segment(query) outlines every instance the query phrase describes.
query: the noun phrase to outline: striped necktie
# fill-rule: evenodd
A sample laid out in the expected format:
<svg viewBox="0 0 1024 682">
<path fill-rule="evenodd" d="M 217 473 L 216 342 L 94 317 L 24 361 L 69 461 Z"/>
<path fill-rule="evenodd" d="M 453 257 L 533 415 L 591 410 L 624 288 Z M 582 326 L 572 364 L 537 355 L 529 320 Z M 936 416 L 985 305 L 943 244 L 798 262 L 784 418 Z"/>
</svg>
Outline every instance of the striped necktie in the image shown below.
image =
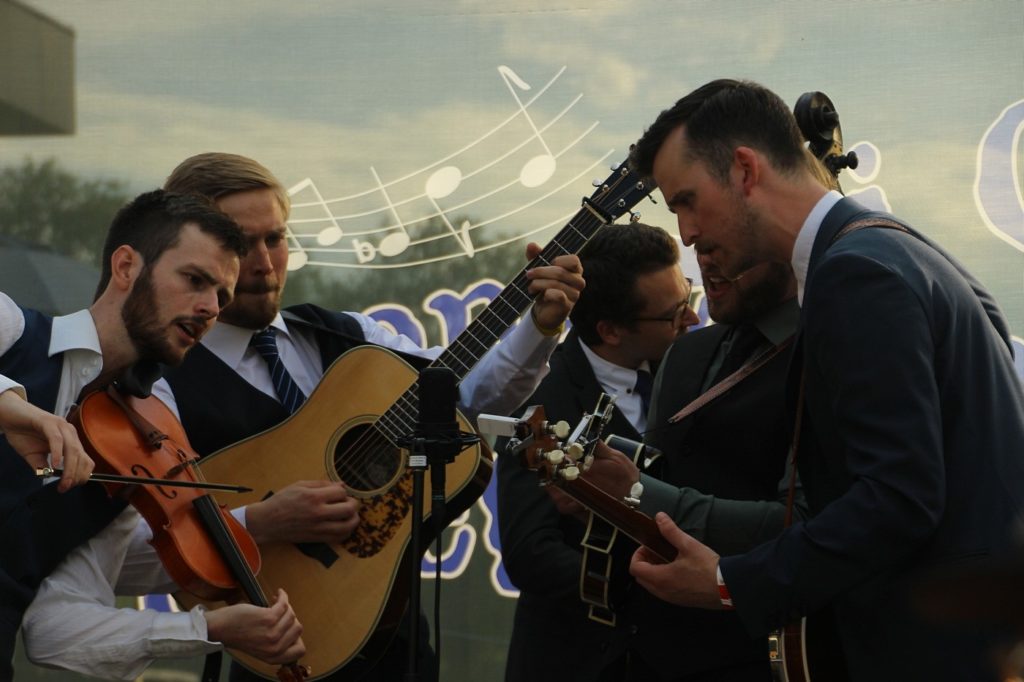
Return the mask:
<svg viewBox="0 0 1024 682">
<path fill-rule="evenodd" d="M 290 413 L 294 413 L 305 402 L 306 397 L 287 370 L 280 358 L 276 341 L 276 329 L 272 327 L 253 334 L 250 344 L 257 351 L 267 364 L 275 391 L 283 407 Z"/>
</svg>

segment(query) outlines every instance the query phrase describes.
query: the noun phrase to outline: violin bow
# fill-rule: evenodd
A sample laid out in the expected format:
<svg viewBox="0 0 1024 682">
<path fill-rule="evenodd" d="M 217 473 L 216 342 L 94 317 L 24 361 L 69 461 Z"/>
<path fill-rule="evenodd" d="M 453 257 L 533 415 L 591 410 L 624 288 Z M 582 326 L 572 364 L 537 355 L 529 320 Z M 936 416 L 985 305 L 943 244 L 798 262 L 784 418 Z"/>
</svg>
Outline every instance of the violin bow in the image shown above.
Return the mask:
<svg viewBox="0 0 1024 682">
<path fill-rule="evenodd" d="M 212 483 L 199 481 L 184 481 L 147 477 L 124 476 L 111 474 L 93 473 L 89 478 L 94 481 L 133 484 L 148 484 L 173 487 L 195 488 L 239 493 L 252 492 L 251 488 L 236 485 Z M 60 476 L 64 470 L 48 467 L 35 469 L 35 475 L 39 477 Z"/>
</svg>

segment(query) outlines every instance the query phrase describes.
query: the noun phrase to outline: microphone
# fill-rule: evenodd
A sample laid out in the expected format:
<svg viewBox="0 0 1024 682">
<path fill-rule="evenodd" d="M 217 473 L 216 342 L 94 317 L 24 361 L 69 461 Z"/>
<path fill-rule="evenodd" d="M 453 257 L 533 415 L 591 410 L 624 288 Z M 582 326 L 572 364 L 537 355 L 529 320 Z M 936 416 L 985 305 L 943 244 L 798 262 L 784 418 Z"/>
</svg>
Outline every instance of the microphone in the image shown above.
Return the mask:
<svg viewBox="0 0 1024 682">
<path fill-rule="evenodd" d="M 456 455 L 459 449 L 459 428 L 455 414 L 458 394 L 455 374 L 450 368 L 429 366 L 423 369 L 419 374 L 418 387 L 418 419 L 415 433 L 417 437 L 423 438 L 429 449 L 433 449 L 434 453 L 441 455 L 448 461 Z"/>
<path fill-rule="evenodd" d="M 441 366 L 429 366 L 420 371 L 418 383 L 418 416 L 415 437 L 421 441 L 430 467 L 431 489 L 431 514 L 435 531 L 439 535 L 446 525 L 446 496 L 445 491 L 446 463 L 454 461 L 455 456 L 466 446 L 478 440 L 475 436 L 463 438 L 456 420 L 456 404 L 458 396 L 455 373 L 449 368 Z"/>
</svg>

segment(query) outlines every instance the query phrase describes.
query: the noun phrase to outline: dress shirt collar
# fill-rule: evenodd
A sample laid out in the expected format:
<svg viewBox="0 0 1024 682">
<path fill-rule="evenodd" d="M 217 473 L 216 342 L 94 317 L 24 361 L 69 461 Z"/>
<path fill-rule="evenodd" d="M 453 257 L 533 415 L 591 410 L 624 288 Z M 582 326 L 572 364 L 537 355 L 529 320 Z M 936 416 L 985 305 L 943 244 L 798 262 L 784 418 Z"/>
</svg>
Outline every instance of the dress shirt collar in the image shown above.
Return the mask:
<svg viewBox="0 0 1024 682">
<path fill-rule="evenodd" d="M 822 196 L 805 220 L 795 240 L 792 257 L 792 266 L 797 281 L 798 289 L 797 296 L 798 304 L 802 304 L 805 285 L 809 267 L 809 263 L 815 239 L 826 215 L 843 197 L 839 192 L 832 190 Z"/>
<path fill-rule="evenodd" d="M 248 348 L 252 336 L 257 330 L 250 329 L 218 321 L 212 327 L 203 337 L 201 343 L 230 367 L 237 368 Z M 278 329 L 278 335 L 290 337 L 289 332 L 282 316 L 279 311 L 269 326 Z"/>
<path fill-rule="evenodd" d="M 55 317 L 53 321 L 50 342 L 48 352 L 51 357 L 57 354 L 73 350 L 86 350 L 101 355 L 101 347 L 94 319 L 87 308 L 68 315 Z"/>
<path fill-rule="evenodd" d="M 650 372 L 650 365 L 645 361 L 636 369 L 631 369 L 620 366 L 600 357 L 581 340 L 577 339 L 593 370 L 598 383 L 604 388 L 606 392 L 621 396 L 631 394 L 637 382 L 637 369 L 644 369 Z"/>
</svg>

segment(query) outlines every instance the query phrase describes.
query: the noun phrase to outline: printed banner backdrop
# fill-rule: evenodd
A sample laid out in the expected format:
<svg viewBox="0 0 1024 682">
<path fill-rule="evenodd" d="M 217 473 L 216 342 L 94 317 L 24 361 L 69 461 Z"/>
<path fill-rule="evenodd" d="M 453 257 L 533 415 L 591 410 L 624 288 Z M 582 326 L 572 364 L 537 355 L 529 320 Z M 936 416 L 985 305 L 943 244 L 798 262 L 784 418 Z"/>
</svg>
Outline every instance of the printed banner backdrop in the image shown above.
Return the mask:
<svg viewBox="0 0 1024 682">
<path fill-rule="evenodd" d="M 861 164 L 841 177 L 845 191 L 870 205 L 890 210 L 949 248 L 996 295 L 1016 337 L 1018 371 L 1024 378 L 1024 144 L 1024 5 L 1019 0 L 842 2 L 821 0 L 765 4 L 738 0 L 693 1 L 517 0 L 499 4 L 477 0 L 217 3 L 198 0 L 22 0 L 76 33 L 77 131 L 68 135 L 0 139 L 0 168 L 50 158 L 80 178 L 121 181 L 131 194 L 160 185 L 175 164 L 196 152 L 229 151 L 255 157 L 275 172 L 292 192 L 290 289 L 318 302 L 366 312 L 426 345 L 448 343 L 522 265 L 526 241 L 545 242 L 574 212 L 660 111 L 701 83 L 725 76 L 759 80 L 793 104 L 803 92 L 821 90 L 837 105 L 847 149 L 856 150 Z M 445 534 L 441 563 L 442 678 L 447 681 L 501 679 L 516 591 L 501 567 L 494 484 Z M 154 665 L 145 680 L 192 680 L 200 664 L 188 661 Z M 644 221 L 676 230 L 658 197 L 639 206 Z M 19 660 L 20 679 L 68 679 Z M 426 610 L 433 615 L 433 552 L 424 560 Z M 691 253 L 684 252 L 682 268 L 699 278 Z M 850 310 L 870 326 L 872 310 Z"/>
</svg>

